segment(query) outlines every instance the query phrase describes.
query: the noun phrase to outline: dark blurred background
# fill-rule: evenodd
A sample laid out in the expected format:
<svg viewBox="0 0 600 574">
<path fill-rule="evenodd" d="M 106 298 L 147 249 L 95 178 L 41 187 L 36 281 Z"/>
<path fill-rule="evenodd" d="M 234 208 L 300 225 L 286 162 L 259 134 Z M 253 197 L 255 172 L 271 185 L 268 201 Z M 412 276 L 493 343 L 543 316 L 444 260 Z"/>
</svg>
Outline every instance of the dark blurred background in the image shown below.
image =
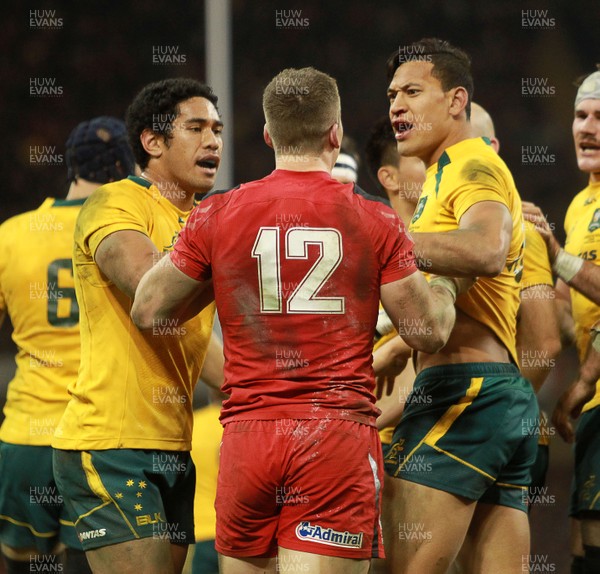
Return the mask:
<svg viewBox="0 0 600 574">
<path fill-rule="evenodd" d="M 597 0 L 480 2 L 463 0 L 380 0 L 370 3 L 358 0 L 232 0 L 233 76 L 233 118 L 223 117 L 234 131 L 224 145 L 234 147 L 234 181 L 238 183 L 263 176 L 274 168 L 272 152 L 262 142 L 261 92 L 272 76 L 283 68 L 312 65 L 333 75 L 339 83 L 345 129 L 362 147 L 375 119 L 387 113 L 385 59 L 398 47 L 425 36 L 439 36 L 467 50 L 472 57 L 476 100 L 493 115 L 504 158 L 512 171 L 522 196 L 541 205 L 563 240 L 562 219 L 572 196 L 586 185 L 586 177 L 577 170 L 570 129 L 577 76 L 593 71 L 599 56 L 600 5 Z M 42 2 L 15 1 L 4 7 L 0 24 L 0 117 L 4 135 L 0 167 L 4 181 L 0 193 L 0 220 L 38 206 L 46 196 L 63 197 L 66 193 L 64 142 L 76 122 L 103 114 L 122 116 L 134 95 L 146 82 L 183 75 L 205 80 L 204 2 L 178 0 Z M 555 501 L 536 510 L 533 551 L 555 565 L 554 572 L 568 572 L 566 510 L 571 463 L 570 452 L 557 437 L 553 442 L 553 466 L 549 490 Z M 0 332 L 0 405 L 15 364 L 8 320 Z M 573 378 L 576 365 L 571 354 L 560 360 L 541 401 L 549 408 L 555 403 L 557 389 Z M 165 45 L 179 56 L 177 63 L 165 65 L 152 56 Z M 531 145 L 546 157 L 532 165 L 523 160 Z M 374 193 L 375 185 L 361 167 L 359 185 Z M 34 153 L 42 148 L 53 158 L 38 164 Z M 45 83 L 52 95 L 36 95 L 37 86 Z M 296 25 L 283 25 L 277 18 L 297 17 Z M 529 90 L 531 85 L 544 86 L 543 90 Z"/>
</svg>

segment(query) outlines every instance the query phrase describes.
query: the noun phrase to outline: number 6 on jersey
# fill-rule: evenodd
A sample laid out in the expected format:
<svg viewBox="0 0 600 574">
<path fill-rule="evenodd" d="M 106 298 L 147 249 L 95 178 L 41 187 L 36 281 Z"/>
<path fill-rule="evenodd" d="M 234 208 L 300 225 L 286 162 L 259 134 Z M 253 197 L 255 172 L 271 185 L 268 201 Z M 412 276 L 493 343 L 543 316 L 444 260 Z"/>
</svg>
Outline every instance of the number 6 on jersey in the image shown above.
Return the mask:
<svg viewBox="0 0 600 574">
<path fill-rule="evenodd" d="M 308 259 L 308 244 L 317 245 L 320 251 L 319 257 L 297 286 L 287 301 L 287 313 L 340 314 L 345 313 L 345 297 L 317 297 L 317 294 L 339 265 L 343 256 L 342 237 L 338 230 L 331 228 L 309 228 L 301 227 L 288 229 L 286 233 L 284 262 L 288 259 Z M 257 259 L 260 296 L 260 312 L 265 313 L 282 313 L 281 260 L 279 249 L 279 241 L 280 227 L 260 227 L 252 251 L 252 257 Z"/>
</svg>

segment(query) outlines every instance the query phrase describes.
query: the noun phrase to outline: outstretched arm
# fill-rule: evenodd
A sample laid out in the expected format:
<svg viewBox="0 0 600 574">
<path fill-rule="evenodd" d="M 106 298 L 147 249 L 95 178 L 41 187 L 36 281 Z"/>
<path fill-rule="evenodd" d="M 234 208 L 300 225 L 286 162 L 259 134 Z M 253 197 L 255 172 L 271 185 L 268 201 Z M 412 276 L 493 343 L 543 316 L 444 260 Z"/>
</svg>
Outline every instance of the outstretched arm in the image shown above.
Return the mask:
<svg viewBox="0 0 600 574">
<path fill-rule="evenodd" d="M 138 283 L 142 277 L 162 255 L 158 251 L 150 239 L 142 233 L 132 230 L 122 230 L 108 235 L 98 246 L 94 255 L 95 261 L 102 273 L 118 287 L 124 294 L 133 299 Z"/>
<path fill-rule="evenodd" d="M 434 353 L 440 350 L 446 343 L 454 326 L 456 315 L 454 304 L 456 295 L 467 290 L 473 283 L 472 279 L 460 279 L 441 277 L 432 279 L 430 285 L 421 273 L 418 271 L 402 279 L 381 286 L 380 293 L 381 302 L 401 337 L 409 346 L 419 351 Z"/>
<path fill-rule="evenodd" d="M 600 306 L 600 267 L 581 258 L 565 252 L 556 239 L 546 218 L 539 207 L 529 202 L 523 202 L 523 211 L 525 219 L 532 221 L 546 242 L 550 261 L 554 272 L 567 284 L 590 299 Z"/>
<path fill-rule="evenodd" d="M 163 258 L 142 277 L 137 288 L 131 314 L 134 323 L 141 329 L 148 329 L 158 322 L 178 317 L 182 323 L 196 315 L 213 298 L 206 296 L 207 292 L 212 292 L 212 280 L 201 282 L 191 278 L 177 268 L 172 262 L 169 255 Z"/>
</svg>

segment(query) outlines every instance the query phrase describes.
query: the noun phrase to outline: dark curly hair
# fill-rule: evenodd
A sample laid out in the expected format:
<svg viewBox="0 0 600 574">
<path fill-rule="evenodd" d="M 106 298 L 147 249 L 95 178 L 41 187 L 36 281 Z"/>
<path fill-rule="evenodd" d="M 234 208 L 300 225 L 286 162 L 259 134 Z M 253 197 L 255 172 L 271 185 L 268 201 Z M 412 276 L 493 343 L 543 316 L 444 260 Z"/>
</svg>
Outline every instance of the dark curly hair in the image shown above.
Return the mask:
<svg viewBox="0 0 600 574">
<path fill-rule="evenodd" d="M 438 38 L 425 38 L 406 46 L 402 46 L 390 55 L 387 61 L 387 71 L 388 81 L 391 81 L 398 67 L 405 63 L 412 61 L 424 61 L 433 63 L 431 75 L 439 80 L 444 91 L 460 86 L 465 88 L 468 94 L 468 102 L 466 108 L 466 115 L 469 120 L 474 89 L 474 83 L 470 68 L 471 61 L 467 53 L 445 41 Z"/>
<path fill-rule="evenodd" d="M 201 97 L 207 99 L 216 107 L 218 99 L 210 87 L 196 80 L 187 78 L 172 78 L 148 84 L 138 93 L 129 107 L 126 114 L 126 121 L 128 136 L 136 161 L 143 170 L 149 162 L 150 157 L 141 144 L 140 136 L 145 129 L 150 129 L 155 133 L 161 135 L 168 141 L 172 136 L 172 122 L 179 114 L 179 103 L 194 97 Z"/>
<path fill-rule="evenodd" d="M 379 168 L 385 165 L 390 165 L 397 166 L 399 163 L 399 155 L 393 129 L 388 116 L 383 116 L 377 120 L 372 128 L 365 147 L 365 154 L 366 162 L 370 176 L 380 189 L 383 189 L 377 175 Z"/>
</svg>

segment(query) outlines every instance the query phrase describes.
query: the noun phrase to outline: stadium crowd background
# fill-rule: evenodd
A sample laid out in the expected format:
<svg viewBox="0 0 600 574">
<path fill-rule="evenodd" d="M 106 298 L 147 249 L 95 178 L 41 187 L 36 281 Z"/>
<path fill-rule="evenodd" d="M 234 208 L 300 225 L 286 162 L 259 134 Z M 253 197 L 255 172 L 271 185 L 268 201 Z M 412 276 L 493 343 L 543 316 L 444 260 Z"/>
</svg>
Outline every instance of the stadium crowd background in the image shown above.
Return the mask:
<svg viewBox="0 0 600 574">
<path fill-rule="evenodd" d="M 600 57 L 598 38 L 600 11 L 595 0 L 570 0 L 480 2 L 473 0 L 366 1 L 352 0 L 231 0 L 233 51 L 233 118 L 223 118 L 233 129 L 224 145 L 234 149 L 234 182 L 242 182 L 261 177 L 273 168 L 272 154 L 262 141 L 261 91 L 272 76 L 285 67 L 314 66 L 336 77 L 340 88 L 344 126 L 362 148 L 375 119 L 387 113 L 385 60 L 392 51 L 424 36 L 439 36 L 468 51 L 472 57 L 476 100 L 492 114 L 502 146 L 501 153 L 512 172 L 522 196 L 542 206 L 563 242 L 562 220 L 572 196 L 585 186 L 586 177 L 577 170 L 571 134 L 575 77 L 593 70 Z M 0 199 L 0 221 L 38 206 L 46 196 L 63 197 L 67 189 L 63 145 L 70 130 L 81 120 L 104 114 L 123 117 L 127 103 L 144 84 L 167 77 L 186 76 L 205 79 L 204 2 L 141 0 L 80 3 L 18 0 L 5 7 L 0 21 L 1 69 L 0 120 L 5 135 L 0 165 L 3 180 Z M 571 467 L 571 452 L 557 436 L 552 438 L 548 501 L 534 510 L 533 552 L 547 556 L 558 572 L 566 571 L 568 558 L 566 513 Z M 571 381 L 575 373 L 574 353 L 561 357 L 542 395 L 542 404 L 550 411 L 556 399 L 557 387 Z M 6 387 L 14 369 L 14 346 L 10 339 L 10 323 L 6 321 L 0 332 L 0 405 L 4 403 Z M 362 166 L 358 184 L 373 194 L 377 189 Z M 54 94 L 46 96 L 39 86 L 45 82 Z"/>
</svg>

